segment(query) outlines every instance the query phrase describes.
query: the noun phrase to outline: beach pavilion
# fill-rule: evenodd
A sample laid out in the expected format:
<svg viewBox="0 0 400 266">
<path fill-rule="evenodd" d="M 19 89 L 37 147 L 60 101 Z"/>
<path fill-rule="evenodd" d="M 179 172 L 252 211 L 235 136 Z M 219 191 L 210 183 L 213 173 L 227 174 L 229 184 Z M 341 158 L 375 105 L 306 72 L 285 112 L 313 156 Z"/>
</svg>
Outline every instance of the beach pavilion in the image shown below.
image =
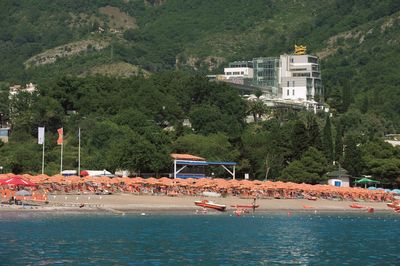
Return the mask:
<svg viewBox="0 0 400 266">
<path fill-rule="evenodd" d="M 365 189 L 367 186 L 367 184 L 377 184 L 381 182 L 374 180 L 364 177 L 365 178 L 360 179 L 354 182 L 357 184 L 364 184 Z"/>
<path fill-rule="evenodd" d="M 182 154 L 173 153 L 171 156 L 173 160 L 174 166 L 174 171 L 173 178 L 205 178 L 205 167 L 210 166 L 220 166 L 232 176 L 232 179 L 235 179 L 235 172 L 237 163 L 235 162 L 210 161 L 206 161 L 206 159 L 201 157 L 189 154 Z"/>
</svg>

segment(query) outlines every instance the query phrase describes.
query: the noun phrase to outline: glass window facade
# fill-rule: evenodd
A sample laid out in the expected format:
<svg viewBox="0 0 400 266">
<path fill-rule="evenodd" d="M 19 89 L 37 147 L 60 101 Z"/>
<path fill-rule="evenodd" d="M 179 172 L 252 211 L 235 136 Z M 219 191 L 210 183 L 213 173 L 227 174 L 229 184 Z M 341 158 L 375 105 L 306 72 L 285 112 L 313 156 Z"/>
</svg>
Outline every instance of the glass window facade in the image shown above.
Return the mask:
<svg viewBox="0 0 400 266">
<path fill-rule="evenodd" d="M 293 77 L 310 77 L 310 73 L 293 73 Z"/>
<path fill-rule="evenodd" d="M 308 57 L 308 62 L 311 63 L 318 63 L 318 59 L 314 57 Z"/>
<path fill-rule="evenodd" d="M 252 68 L 253 66 L 253 62 L 251 61 L 237 61 L 233 62 L 230 62 L 229 65 L 230 68 L 239 67 L 247 67 Z"/>
<path fill-rule="evenodd" d="M 320 73 L 318 72 L 312 72 L 312 76 L 315 77 L 320 77 Z"/>
<path fill-rule="evenodd" d="M 256 73 L 253 78 L 253 83 L 255 86 L 268 87 L 278 87 L 278 75 L 279 59 L 274 57 L 271 57 L 267 58 L 257 58 L 253 59 L 254 73 Z"/>
</svg>

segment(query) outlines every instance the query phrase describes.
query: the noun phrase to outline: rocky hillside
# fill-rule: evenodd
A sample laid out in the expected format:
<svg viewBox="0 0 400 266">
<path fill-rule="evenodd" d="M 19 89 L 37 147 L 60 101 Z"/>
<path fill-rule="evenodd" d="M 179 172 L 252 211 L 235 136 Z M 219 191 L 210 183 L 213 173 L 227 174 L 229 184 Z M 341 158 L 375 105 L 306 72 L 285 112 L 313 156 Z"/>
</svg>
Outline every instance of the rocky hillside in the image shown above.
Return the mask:
<svg viewBox="0 0 400 266">
<path fill-rule="evenodd" d="M 290 53 L 294 44 L 303 44 L 308 46 L 310 52 L 318 54 L 322 59 L 327 102 L 338 112 L 345 112 L 353 107 L 378 114 L 398 129 L 400 124 L 400 113 L 398 88 L 400 81 L 400 70 L 396 67 L 399 57 L 399 30 L 400 2 L 395 0 L 311 0 L 307 1 L 281 0 L 186 1 L 182 0 L 158 1 L 140 0 L 40 1 L 27 0 L 19 1 L 8 1 L 0 2 L 0 13 L 3 18 L 0 22 L 0 81 L 9 83 L 30 81 L 39 82 L 51 76 L 70 74 L 75 75 L 107 74 L 123 76 L 130 75 L 125 73 L 144 73 L 175 69 L 207 73 L 218 72 L 230 60 L 250 59 L 257 56 L 275 56 L 281 53 Z M 109 65 L 119 65 L 117 69 L 128 68 L 121 74 L 107 70 Z"/>
</svg>

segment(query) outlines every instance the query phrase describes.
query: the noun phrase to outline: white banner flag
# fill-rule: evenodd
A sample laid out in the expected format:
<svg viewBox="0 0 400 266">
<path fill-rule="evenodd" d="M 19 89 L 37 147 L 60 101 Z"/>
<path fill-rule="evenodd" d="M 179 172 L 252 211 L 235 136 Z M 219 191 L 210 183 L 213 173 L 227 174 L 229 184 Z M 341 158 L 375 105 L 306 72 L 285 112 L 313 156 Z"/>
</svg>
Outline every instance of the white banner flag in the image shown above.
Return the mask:
<svg viewBox="0 0 400 266">
<path fill-rule="evenodd" d="M 38 127 L 38 144 L 42 144 L 42 145 L 44 144 L 45 134 L 45 128 L 43 127 Z"/>
</svg>

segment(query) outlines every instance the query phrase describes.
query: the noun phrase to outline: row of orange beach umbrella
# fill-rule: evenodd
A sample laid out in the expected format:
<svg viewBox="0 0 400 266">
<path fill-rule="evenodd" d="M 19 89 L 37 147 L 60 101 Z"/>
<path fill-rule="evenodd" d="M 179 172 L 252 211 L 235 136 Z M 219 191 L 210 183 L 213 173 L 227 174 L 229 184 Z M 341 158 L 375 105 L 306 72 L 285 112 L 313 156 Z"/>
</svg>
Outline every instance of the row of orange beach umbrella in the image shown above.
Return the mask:
<svg viewBox="0 0 400 266">
<path fill-rule="evenodd" d="M 102 187 L 112 187 L 121 192 L 132 192 L 134 187 L 138 193 L 142 191 L 141 187 L 153 187 L 159 189 L 164 192 L 173 191 L 177 191 L 183 195 L 191 195 L 207 191 L 217 192 L 223 194 L 257 196 L 267 195 L 277 198 L 295 198 L 301 196 L 311 196 L 328 198 L 332 196 L 345 199 L 362 199 L 382 201 L 387 200 L 393 200 L 393 194 L 380 190 L 369 190 L 356 187 L 352 188 L 336 187 L 328 185 L 318 185 L 300 184 L 288 182 L 282 182 L 262 181 L 256 180 L 252 181 L 248 180 L 229 180 L 217 178 L 213 179 L 201 178 L 203 179 L 195 179 L 191 178 L 185 179 L 172 179 L 164 177 L 160 178 L 145 178 L 137 177 L 133 178 L 125 177 L 120 177 L 112 178 L 103 176 L 101 177 L 88 177 L 53 175 L 55 176 L 41 175 L 32 175 L 26 174 L 18 176 L 11 174 L 2 174 L 0 177 L 0 185 L 5 185 L 4 180 L 16 177 L 27 181 L 31 183 L 37 186 L 33 189 L 45 189 L 54 186 L 53 191 L 61 190 L 65 188 L 75 189 L 86 190 L 91 186 Z"/>
</svg>

